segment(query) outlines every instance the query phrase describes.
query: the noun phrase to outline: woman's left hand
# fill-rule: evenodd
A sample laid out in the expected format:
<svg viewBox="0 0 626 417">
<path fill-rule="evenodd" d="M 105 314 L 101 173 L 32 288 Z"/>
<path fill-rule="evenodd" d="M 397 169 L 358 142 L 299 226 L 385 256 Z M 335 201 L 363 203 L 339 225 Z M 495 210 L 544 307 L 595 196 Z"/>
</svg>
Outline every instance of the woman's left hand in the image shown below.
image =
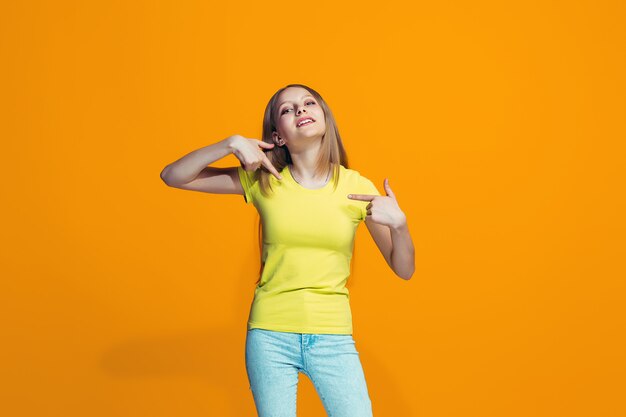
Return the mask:
<svg viewBox="0 0 626 417">
<path fill-rule="evenodd" d="M 385 225 L 391 228 L 398 228 L 406 225 L 406 217 L 404 213 L 400 208 L 397 202 L 395 195 L 391 189 L 387 178 L 384 179 L 384 188 L 387 195 L 383 196 L 362 194 L 349 194 L 347 197 L 354 200 L 367 201 L 371 202 L 366 206 L 367 212 L 367 219 L 379 224 Z"/>
</svg>

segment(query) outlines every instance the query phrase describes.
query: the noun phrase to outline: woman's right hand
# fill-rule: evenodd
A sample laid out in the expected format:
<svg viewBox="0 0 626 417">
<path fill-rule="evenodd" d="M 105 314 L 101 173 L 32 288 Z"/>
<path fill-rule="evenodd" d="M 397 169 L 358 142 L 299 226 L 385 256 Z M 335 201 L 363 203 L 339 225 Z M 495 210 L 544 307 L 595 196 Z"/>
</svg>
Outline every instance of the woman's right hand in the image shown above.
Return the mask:
<svg viewBox="0 0 626 417">
<path fill-rule="evenodd" d="M 282 177 L 275 167 L 271 163 L 262 149 L 272 149 L 276 144 L 270 144 L 260 140 L 246 138 L 240 135 L 234 135 L 230 138 L 231 142 L 230 146 L 235 157 L 239 160 L 246 171 L 256 171 L 262 164 L 277 178 L 282 180 Z"/>
</svg>

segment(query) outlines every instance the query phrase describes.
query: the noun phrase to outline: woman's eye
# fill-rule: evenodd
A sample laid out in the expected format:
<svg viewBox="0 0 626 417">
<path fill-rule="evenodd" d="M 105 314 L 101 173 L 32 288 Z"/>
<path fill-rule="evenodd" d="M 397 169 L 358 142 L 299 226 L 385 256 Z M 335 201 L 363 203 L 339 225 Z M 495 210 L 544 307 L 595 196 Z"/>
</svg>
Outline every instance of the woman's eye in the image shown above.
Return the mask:
<svg viewBox="0 0 626 417">
<path fill-rule="evenodd" d="M 288 110 L 291 110 L 291 108 L 286 108 L 280 113 L 283 114 Z M 315 104 L 315 101 L 309 101 L 304 104 L 308 104 L 310 103 Z"/>
</svg>

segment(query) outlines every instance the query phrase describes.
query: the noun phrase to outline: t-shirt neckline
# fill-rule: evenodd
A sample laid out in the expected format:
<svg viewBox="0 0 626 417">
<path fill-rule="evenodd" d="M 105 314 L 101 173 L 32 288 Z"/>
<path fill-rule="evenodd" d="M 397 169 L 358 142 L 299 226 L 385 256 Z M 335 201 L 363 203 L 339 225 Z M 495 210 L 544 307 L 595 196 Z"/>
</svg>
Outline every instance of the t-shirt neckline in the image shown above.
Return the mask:
<svg viewBox="0 0 626 417">
<path fill-rule="evenodd" d="M 297 182 L 293 177 L 290 170 L 290 166 L 288 163 L 285 167 L 286 172 L 286 176 L 291 182 L 293 184 L 298 188 L 304 191 L 309 192 L 322 192 L 331 187 L 333 180 L 333 175 L 331 175 L 327 182 L 324 186 L 317 188 L 313 189 L 309 188 L 306 187 Z"/>
</svg>

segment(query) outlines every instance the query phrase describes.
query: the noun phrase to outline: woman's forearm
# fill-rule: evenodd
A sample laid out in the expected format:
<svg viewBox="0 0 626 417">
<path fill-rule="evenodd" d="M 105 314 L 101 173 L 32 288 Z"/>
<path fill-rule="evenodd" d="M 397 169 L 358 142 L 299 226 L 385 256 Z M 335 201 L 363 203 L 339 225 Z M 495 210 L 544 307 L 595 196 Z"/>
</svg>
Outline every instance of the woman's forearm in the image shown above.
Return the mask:
<svg viewBox="0 0 626 417">
<path fill-rule="evenodd" d="M 234 139 L 238 135 L 232 135 L 220 141 L 196 150 L 167 165 L 162 171 L 160 175 L 162 180 L 169 185 L 185 184 L 195 179 L 203 169 L 212 163 L 232 153 L 231 145 Z"/>
<path fill-rule="evenodd" d="M 390 227 L 392 241 L 391 262 L 394 272 L 402 278 L 407 280 L 411 278 L 415 269 L 415 255 L 414 246 L 409 231 L 407 223 L 405 221 L 401 226 L 395 227 Z"/>
</svg>

